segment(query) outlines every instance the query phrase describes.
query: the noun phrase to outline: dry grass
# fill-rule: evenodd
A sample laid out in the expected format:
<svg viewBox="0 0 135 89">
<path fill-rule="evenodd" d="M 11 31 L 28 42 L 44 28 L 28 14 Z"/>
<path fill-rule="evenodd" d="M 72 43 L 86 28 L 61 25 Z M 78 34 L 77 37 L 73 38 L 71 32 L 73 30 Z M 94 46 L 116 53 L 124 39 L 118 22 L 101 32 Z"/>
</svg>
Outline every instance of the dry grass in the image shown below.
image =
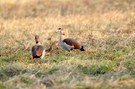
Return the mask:
<svg viewBox="0 0 135 89">
<path fill-rule="evenodd" d="M 0 0 L 0 44 L 0 89 L 38 89 L 36 88 L 44 89 L 48 88 L 55 89 L 133 89 L 135 85 L 135 69 L 134 71 L 135 63 L 135 45 L 135 11 L 135 0 L 75 0 L 74 2 L 71 0 L 13 0 Z M 59 35 L 56 31 L 58 27 L 62 27 L 67 31 L 64 33 L 69 33 L 64 37 L 73 37 L 81 42 L 84 46 L 86 50 L 85 52 L 82 52 L 75 50 L 71 53 L 66 52 L 59 48 L 57 49 L 55 44 L 52 51 L 49 56 L 45 56 L 46 62 L 39 60 L 40 66 L 38 66 L 30 59 L 30 55 L 29 48 L 35 44 L 34 39 L 34 34 L 39 34 L 43 44 L 47 49 L 50 45 L 50 41 L 48 39 L 53 35 L 52 41 L 59 41 Z"/>
</svg>

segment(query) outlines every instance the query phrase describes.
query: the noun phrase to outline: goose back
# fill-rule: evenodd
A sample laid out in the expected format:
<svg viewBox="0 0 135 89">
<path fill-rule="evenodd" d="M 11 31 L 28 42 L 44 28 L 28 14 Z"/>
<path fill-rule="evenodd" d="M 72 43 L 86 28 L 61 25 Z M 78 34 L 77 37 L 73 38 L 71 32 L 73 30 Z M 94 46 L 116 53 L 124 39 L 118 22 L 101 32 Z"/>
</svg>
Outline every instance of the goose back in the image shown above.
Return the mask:
<svg viewBox="0 0 135 89">
<path fill-rule="evenodd" d="M 64 42 L 70 46 L 74 46 L 74 49 L 80 49 L 81 47 L 79 43 L 79 41 L 78 43 L 75 39 L 71 38 L 67 38 L 62 41 Z"/>
<path fill-rule="evenodd" d="M 32 47 L 32 56 L 35 58 L 40 58 L 42 56 L 44 49 L 45 48 L 41 45 L 36 45 Z"/>
</svg>

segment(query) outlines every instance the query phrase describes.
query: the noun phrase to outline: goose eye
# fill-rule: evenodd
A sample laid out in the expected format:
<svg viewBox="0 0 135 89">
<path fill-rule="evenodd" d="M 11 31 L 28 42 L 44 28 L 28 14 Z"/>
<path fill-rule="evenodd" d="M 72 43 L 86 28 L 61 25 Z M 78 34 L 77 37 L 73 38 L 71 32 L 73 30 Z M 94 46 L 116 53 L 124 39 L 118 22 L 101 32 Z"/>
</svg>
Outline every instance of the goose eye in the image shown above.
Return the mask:
<svg viewBox="0 0 135 89">
<path fill-rule="evenodd" d="M 59 30 L 63 30 L 60 26 L 58 29 Z"/>
</svg>

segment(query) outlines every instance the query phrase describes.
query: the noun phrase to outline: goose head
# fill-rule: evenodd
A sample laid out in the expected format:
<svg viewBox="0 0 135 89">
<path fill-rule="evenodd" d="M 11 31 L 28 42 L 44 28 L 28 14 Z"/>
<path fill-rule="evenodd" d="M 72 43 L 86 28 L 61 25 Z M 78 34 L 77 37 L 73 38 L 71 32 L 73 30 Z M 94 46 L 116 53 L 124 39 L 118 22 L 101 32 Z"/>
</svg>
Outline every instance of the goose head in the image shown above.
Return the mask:
<svg viewBox="0 0 135 89">
<path fill-rule="evenodd" d="M 39 42 L 39 36 L 37 35 L 35 35 L 35 41 L 37 45 Z"/>
</svg>

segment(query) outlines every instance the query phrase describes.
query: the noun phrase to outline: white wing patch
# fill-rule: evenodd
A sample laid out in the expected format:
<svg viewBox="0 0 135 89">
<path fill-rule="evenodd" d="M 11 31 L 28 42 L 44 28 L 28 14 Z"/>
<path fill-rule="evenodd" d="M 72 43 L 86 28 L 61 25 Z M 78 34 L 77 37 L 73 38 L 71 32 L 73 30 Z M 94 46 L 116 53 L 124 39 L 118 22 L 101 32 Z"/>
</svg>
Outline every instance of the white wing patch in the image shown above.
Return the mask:
<svg viewBox="0 0 135 89">
<path fill-rule="evenodd" d="M 43 59 L 45 55 L 45 48 L 42 53 L 41 59 Z"/>
</svg>

